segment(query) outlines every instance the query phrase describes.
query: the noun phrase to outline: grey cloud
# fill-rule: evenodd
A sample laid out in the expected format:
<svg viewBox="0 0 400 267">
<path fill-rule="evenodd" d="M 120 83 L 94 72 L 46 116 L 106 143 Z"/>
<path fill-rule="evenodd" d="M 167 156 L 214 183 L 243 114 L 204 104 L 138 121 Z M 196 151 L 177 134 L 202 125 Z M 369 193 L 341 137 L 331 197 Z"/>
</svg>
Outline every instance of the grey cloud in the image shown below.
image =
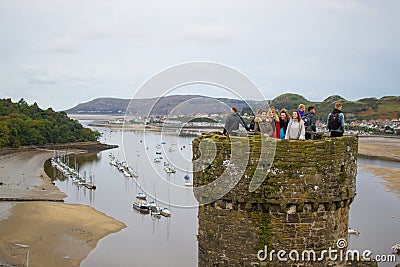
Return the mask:
<svg viewBox="0 0 400 267">
<path fill-rule="evenodd" d="M 222 44 L 231 43 L 235 41 L 235 36 L 233 30 L 230 28 L 215 24 L 211 25 L 199 25 L 189 24 L 184 28 L 180 34 L 182 40 L 192 41 L 204 43 L 218 44 Z"/>
<path fill-rule="evenodd" d="M 63 109 L 82 101 L 102 96 L 131 97 L 139 85 L 161 70 L 180 63 L 203 60 L 230 65 L 247 75 L 257 84 L 268 99 L 289 91 L 305 95 L 311 100 L 320 100 L 332 94 L 339 94 L 346 98 L 355 99 L 367 96 L 380 96 L 397 92 L 400 84 L 400 79 L 396 71 L 400 69 L 399 36 L 400 18 L 397 13 L 400 8 L 400 2 L 396 0 L 368 1 L 356 0 L 246 1 L 155 1 L 151 6 L 148 2 L 131 0 L 112 2 L 104 0 L 94 1 L 25 1 L 22 6 L 19 1 L 0 1 L 0 88 L 6 92 L 14 92 L 15 97 L 27 96 L 34 89 L 38 89 L 34 95 L 38 103 L 53 104 L 56 109 Z M 202 92 L 211 96 L 214 91 L 210 88 Z M 190 93 L 197 94 L 193 88 Z"/>
<path fill-rule="evenodd" d="M 68 54 L 73 53 L 77 53 L 79 49 L 78 48 L 79 46 L 77 41 L 75 40 L 70 36 L 61 36 L 63 37 L 56 38 L 51 41 L 47 49 L 51 52 L 60 53 L 64 53 Z"/>
</svg>

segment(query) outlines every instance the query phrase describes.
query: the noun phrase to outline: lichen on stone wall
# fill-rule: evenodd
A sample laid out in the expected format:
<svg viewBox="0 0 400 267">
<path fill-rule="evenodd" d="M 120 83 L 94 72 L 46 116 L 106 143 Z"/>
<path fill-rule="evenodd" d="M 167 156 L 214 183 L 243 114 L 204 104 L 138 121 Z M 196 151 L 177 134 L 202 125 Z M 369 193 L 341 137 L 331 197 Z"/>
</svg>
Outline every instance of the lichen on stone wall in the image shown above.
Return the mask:
<svg viewBox="0 0 400 267">
<path fill-rule="evenodd" d="M 347 240 L 348 214 L 349 206 L 355 197 L 358 141 L 357 137 L 325 138 L 320 140 L 306 141 L 266 139 L 260 136 L 238 137 L 227 137 L 214 133 L 204 134 L 193 141 L 194 176 L 195 196 L 201 201 L 210 199 L 210 194 L 221 191 L 226 185 L 233 188 L 213 202 L 203 205 L 199 209 L 199 266 L 222 265 L 263 265 L 257 258 L 257 252 L 266 246 L 270 249 L 283 249 L 289 251 L 293 249 L 313 249 L 317 251 L 334 246 L 339 238 Z M 215 182 L 229 170 L 229 176 L 242 175 L 226 184 L 217 185 L 210 191 L 205 190 L 196 192 L 196 188 Z M 240 158 L 246 163 L 243 170 L 234 169 L 230 164 Z M 250 190 L 252 181 L 256 178 L 257 182 L 254 191 Z M 248 147 L 248 152 L 237 155 L 237 151 L 246 151 Z M 242 150 L 233 149 L 232 142 Z M 320 266 L 326 266 L 327 262 L 323 262 Z M 275 262 L 272 266 L 280 266 Z M 335 263 L 341 266 L 343 262 Z M 269 161 L 273 155 L 273 162 Z M 269 156 L 268 160 L 262 159 Z M 308 266 L 319 266 L 312 264 Z M 254 177 L 255 172 L 258 177 Z"/>
</svg>

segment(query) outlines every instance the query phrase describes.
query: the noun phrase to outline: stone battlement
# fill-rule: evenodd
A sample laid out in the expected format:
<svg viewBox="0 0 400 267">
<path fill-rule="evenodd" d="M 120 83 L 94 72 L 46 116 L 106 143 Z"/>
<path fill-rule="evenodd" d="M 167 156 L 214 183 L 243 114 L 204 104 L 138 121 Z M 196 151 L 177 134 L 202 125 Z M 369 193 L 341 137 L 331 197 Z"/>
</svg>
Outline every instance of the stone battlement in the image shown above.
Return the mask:
<svg viewBox="0 0 400 267">
<path fill-rule="evenodd" d="M 204 134 L 193 141 L 193 163 L 196 171 L 194 175 L 195 195 L 200 203 L 208 203 L 199 207 L 199 266 L 249 266 L 254 265 L 291 266 L 326 266 L 331 264 L 335 266 L 344 266 L 346 262 L 304 262 L 298 263 L 260 262 L 257 257 L 257 252 L 266 246 L 271 250 L 300 250 L 312 249 L 319 252 L 330 247 L 334 248 L 338 239 L 348 239 L 348 219 L 349 207 L 356 195 L 356 184 L 358 137 L 352 136 L 303 141 L 267 139 L 256 136 L 230 138 L 214 133 Z M 228 182 L 223 181 L 209 190 L 196 190 L 202 186 L 213 182 L 217 184 L 222 174 L 228 177 L 241 176 Z M 209 201 L 211 196 L 222 192 L 228 185 L 234 188 L 214 201 Z M 226 167 L 234 163 L 240 166 L 236 169 Z"/>
</svg>

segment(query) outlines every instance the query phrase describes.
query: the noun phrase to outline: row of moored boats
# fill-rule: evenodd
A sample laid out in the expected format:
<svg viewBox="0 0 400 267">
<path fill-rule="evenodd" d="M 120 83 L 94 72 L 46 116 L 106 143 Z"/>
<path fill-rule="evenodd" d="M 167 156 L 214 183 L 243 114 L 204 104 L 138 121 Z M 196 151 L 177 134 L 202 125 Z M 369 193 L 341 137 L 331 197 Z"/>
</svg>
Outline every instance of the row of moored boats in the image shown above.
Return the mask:
<svg viewBox="0 0 400 267">
<path fill-rule="evenodd" d="M 138 178 L 139 176 L 138 172 L 136 171 L 124 161 L 120 161 L 117 159 L 116 159 L 114 154 L 110 153 L 109 155 L 110 159 L 109 164 L 117 168 L 119 172 L 121 172 L 125 177 L 129 177 Z"/>
<path fill-rule="evenodd" d="M 96 189 L 96 185 L 93 182 L 93 175 L 91 172 L 90 175 L 89 180 L 86 180 L 86 175 L 82 176 L 79 173 L 78 169 L 70 167 L 67 163 L 63 162 L 62 158 L 66 158 L 64 157 L 59 156 L 51 158 L 51 163 L 52 167 L 58 170 L 61 174 L 67 178 L 71 179 L 74 184 L 78 186 L 84 186 L 89 189 Z"/>
<path fill-rule="evenodd" d="M 152 216 L 159 217 L 161 216 L 170 217 L 171 215 L 170 209 L 166 207 L 162 208 L 157 205 L 155 200 L 153 201 L 147 202 L 147 197 L 145 193 L 141 192 L 140 192 L 136 195 L 136 199 L 133 203 L 133 208 L 143 214 L 151 214 Z"/>
</svg>

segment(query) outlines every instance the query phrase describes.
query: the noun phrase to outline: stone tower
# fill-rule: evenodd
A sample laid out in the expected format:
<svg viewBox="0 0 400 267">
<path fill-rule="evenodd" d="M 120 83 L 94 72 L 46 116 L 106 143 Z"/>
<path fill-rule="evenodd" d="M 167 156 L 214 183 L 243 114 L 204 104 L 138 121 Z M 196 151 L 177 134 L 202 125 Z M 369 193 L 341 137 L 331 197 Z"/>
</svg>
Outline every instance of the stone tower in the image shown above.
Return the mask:
<svg viewBox="0 0 400 267">
<path fill-rule="evenodd" d="M 355 197 L 358 141 L 358 137 L 325 138 L 318 140 L 301 141 L 287 140 L 272 140 L 276 145 L 273 163 L 264 172 L 266 178 L 253 193 L 248 190 L 255 170 L 265 167 L 259 164 L 262 150 L 261 142 L 269 142 L 258 136 L 228 138 L 215 133 L 204 134 L 193 141 L 193 153 L 194 169 L 204 168 L 194 174 L 195 195 L 200 202 L 207 197 L 207 192 L 196 192 L 196 188 L 214 181 L 226 171 L 226 163 L 233 157 L 241 157 L 245 155 L 232 155 L 231 142 L 246 142 L 250 150 L 244 174 L 229 192 L 216 200 L 200 206 L 198 214 L 199 222 L 198 238 L 199 244 L 199 266 L 345 266 L 346 243 L 348 239 L 348 221 L 349 207 Z M 282 260 L 278 260 L 278 250 L 284 250 L 286 254 L 280 255 Z M 331 249 L 331 258 L 321 252 Z M 211 157 L 212 161 L 203 160 Z M 313 255 L 311 250 L 315 252 L 315 260 Z"/>
</svg>

